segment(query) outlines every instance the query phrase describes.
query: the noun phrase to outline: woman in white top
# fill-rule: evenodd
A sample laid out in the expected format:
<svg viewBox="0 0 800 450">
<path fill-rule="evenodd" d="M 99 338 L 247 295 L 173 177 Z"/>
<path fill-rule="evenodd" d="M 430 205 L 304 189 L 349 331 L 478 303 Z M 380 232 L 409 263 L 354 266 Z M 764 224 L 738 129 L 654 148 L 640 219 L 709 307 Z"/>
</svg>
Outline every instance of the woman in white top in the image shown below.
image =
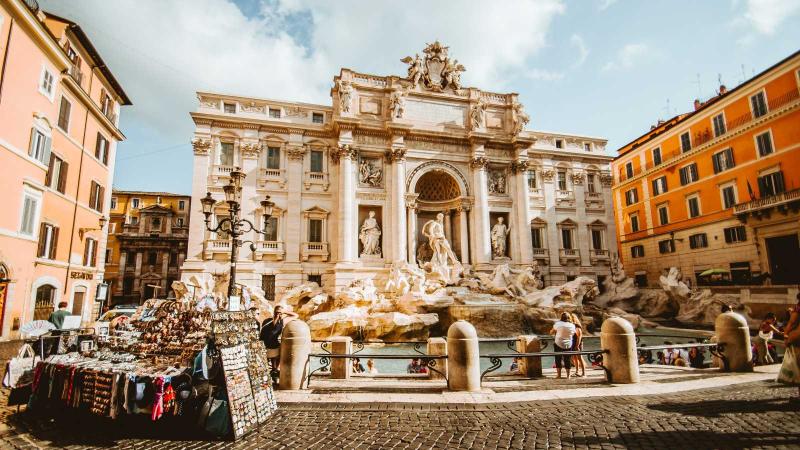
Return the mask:
<svg viewBox="0 0 800 450">
<path fill-rule="evenodd" d="M 551 335 L 554 335 L 554 352 L 562 352 L 571 351 L 573 344 L 573 338 L 576 329 L 574 324 L 570 320 L 570 315 L 565 312 L 561 314 L 561 320 L 556 322 L 550 332 Z M 566 356 L 556 355 L 555 360 L 557 371 L 557 378 L 562 378 L 562 365 L 566 370 L 566 378 L 570 379 L 571 361 L 571 356 Z"/>
</svg>

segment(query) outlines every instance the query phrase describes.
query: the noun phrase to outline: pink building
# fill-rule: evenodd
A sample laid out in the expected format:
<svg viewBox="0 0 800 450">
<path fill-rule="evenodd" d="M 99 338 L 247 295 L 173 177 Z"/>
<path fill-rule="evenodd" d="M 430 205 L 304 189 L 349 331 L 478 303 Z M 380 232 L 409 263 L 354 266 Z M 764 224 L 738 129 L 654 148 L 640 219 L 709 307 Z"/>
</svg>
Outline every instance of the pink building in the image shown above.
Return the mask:
<svg viewBox="0 0 800 450">
<path fill-rule="evenodd" d="M 108 215 L 117 142 L 125 138 L 117 126 L 119 106 L 132 104 L 82 29 L 71 21 L 42 12 L 34 0 L 0 0 L 0 160 L 0 244 L 0 340 L 17 338 L 20 326 L 35 319 L 46 319 L 58 302 L 67 301 L 69 310 L 89 322 L 98 306 L 95 301 L 98 285 L 102 284 L 106 241 L 103 225 Z"/>
</svg>

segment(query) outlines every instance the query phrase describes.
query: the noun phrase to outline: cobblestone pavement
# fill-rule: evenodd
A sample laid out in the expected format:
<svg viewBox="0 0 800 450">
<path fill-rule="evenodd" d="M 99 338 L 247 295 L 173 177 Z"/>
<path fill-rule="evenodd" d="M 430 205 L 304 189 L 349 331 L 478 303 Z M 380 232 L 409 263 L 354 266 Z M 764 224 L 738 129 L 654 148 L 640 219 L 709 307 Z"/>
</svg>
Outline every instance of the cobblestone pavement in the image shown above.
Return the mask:
<svg viewBox="0 0 800 450">
<path fill-rule="evenodd" d="M 781 386 L 773 382 L 759 382 L 719 388 L 689 391 L 680 394 L 634 397 L 612 397 L 499 404 L 435 405 L 370 403 L 366 404 L 287 404 L 257 433 L 235 443 L 189 440 L 174 435 L 174 424 L 172 437 L 164 439 L 161 430 L 146 422 L 141 426 L 128 425 L 123 428 L 114 422 L 73 417 L 53 420 L 32 418 L 11 408 L 1 408 L 0 448 L 40 448 L 203 449 L 340 448 L 383 449 L 472 448 L 478 449 L 567 448 L 800 448 L 800 402 L 796 401 L 797 389 Z"/>
</svg>

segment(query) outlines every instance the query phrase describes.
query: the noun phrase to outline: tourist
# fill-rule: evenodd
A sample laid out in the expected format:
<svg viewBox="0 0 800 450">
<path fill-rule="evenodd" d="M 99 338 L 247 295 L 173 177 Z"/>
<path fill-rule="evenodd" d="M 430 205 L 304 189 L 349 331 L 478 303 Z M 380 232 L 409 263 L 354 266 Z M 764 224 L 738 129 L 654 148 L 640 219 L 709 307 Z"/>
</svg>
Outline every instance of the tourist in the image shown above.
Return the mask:
<svg viewBox="0 0 800 450">
<path fill-rule="evenodd" d="M 509 370 L 509 372 L 514 373 L 515 373 L 520 370 L 519 369 L 519 359 L 518 357 L 514 357 L 511 363 Z"/>
<path fill-rule="evenodd" d="M 657 364 L 662 365 L 666 365 L 668 364 L 666 360 L 664 352 L 658 351 L 656 354 Z"/>
<path fill-rule="evenodd" d="M 353 358 L 352 363 L 352 369 L 353 373 L 362 373 L 366 372 L 364 367 L 361 363 L 359 358 Z"/>
<path fill-rule="evenodd" d="M 784 329 L 784 333 L 785 337 L 784 342 L 786 347 L 782 364 L 777 379 L 780 382 L 787 384 L 798 386 L 798 398 L 794 400 L 800 400 L 800 292 L 797 296 L 798 303 L 792 309 L 790 317 Z"/>
<path fill-rule="evenodd" d="M 267 349 L 267 353 L 273 373 L 273 378 L 279 373 L 280 367 L 280 343 L 279 339 L 285 325 L 294 318 L 298 317 L 296 313 L 290 311 L 284 312 L 282 305 L 275 305 L 273 313 L 273 317 L 265 320 L 260 332 L 259 338 L 264 344 Z"/>
<path fill-rule="evenodd" d="M 374 375 L 379 373 L 376 367 L 375 366 L 374 361 L 371 357 L 367 362 L 367 373 Z"/>
<path fill-rule="evenodd" d="M 688 355 L 689 361 L 689 366 L 693 368 L 705 368 L 704 355 L 701 349 L 696 347 L 693 347 L 689 349 Z"/>
<path fill-rule="evenodd" d="M 777 329 L 775 325 L 777 319 L 775 314 L 769 311 L 760 325 L 756 342 L 758 357 L 758 365 L 771 364 L 775 362 L 769 352 L 769 343 L 775 332 L 781 334 L 780 330 Z"/>
<path fill-rule="evenodd" d="M 571 323 L 575 324 L 575 333 L 573 336 L 573 340 L 572 351 L 583 351 L 583 331 L 581 322 L 579 318 L 576 314 L 572 313 L 570 315 Z M 572 355 L 572 363 L 575 368 L 574 376 L 579 377 L 585 377 L 585 363 L 583 355 Z M 578 373 L 580 368 L 580 374 Z"/>
<path fill-rule="evenodd" d="M 68 303 L 63 301 L 58 303 L 58 309 L 50 314 L 48 321 L 54 325 L 55 325 L 56 329 L 61 330 L 63 327 L 64 318 L 70 314 L 67 310 Z"/>
<path fill-rule="evenodd" d="M 414 374 L 419 373 L 420 366 L 419 365 L 419 361 L 417 358 L 413 358 L 410 363 L 407 367 L 407 373 L 412 374 Z"/>
<path fill-rule="evenodd" d="M 554 352 L 567 352 L 572 348 L 573 338 L 576 328 L 574 324 L 570 322 L 570 317 L 567 312 L 562 313 L 559 321 L 555 322 L 550 332 L 551 335 L 554 335 Z M 571 356 L 556 355 L 555 361 L 557 372 L 557 378 L 562 378 L 562 365 L 566 370 L 566 378 L 570 379 L 571 361 Z"/>
</svg>

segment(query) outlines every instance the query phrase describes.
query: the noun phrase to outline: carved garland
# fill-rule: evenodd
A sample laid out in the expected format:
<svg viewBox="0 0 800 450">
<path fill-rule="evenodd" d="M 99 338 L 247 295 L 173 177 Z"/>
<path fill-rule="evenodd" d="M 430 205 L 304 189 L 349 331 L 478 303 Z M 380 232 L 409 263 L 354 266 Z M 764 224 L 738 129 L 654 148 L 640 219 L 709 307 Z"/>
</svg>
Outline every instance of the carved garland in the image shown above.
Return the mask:
<svg viewBox="0 0 800 450">
<path fill-rule="evenodd" d="M 261 148 L 261 146 L 257 144 L 247 143 L 241 146 L 242 157 L 257 157 Z"/>
</svg>

